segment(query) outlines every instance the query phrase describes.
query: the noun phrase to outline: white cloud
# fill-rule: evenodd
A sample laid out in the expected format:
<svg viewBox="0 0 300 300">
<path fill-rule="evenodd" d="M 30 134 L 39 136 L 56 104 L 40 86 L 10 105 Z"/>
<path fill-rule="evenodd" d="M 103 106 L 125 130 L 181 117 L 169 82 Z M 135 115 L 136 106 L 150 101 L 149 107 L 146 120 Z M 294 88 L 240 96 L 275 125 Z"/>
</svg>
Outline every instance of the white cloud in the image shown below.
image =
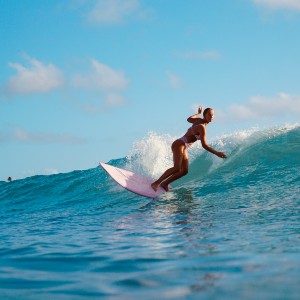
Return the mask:
<svg viewBox="0 0 300 300">
<path fill-rule="evenodd" d="M 290 95 L 286 93 L 281 93 L 275 97 L 271 98 L 260 96 L 256 96 L 251 98 L 248 103 L 240 105 L 238 104 L 230 106 L 226 115 L 226 118 L 223 114 L 222 118 L 240 120 L 253 120 L 272 119 L 285 116 L 300 116 L 300 95 Z"/>
<path fill-rule="evenodd" d="M 177 89 L 177 88 L 181 88 L 183 85 L 182 79 L 177 75 L 174 73 L 170 71 L 166 71 L 166 74 L 168 78 L 170 84 L 172 88 Z"/>
<path fill-rule="evenodd" d="M 83 74 L 78 74 L 73 77 L 72 83 L 74 87 L 79 87 L 87 89 L 97 89 L 109 91 L 110 90 L 121 90 L 127 87 L 129 83 L 129 81 L 125 76 L 122 71 L 115 70 L 112 68 L 92 58 L 91 63 L 91 70 Z"/>
<path fill-rule="evenodd" d="M 142 7 L 140 0 L 97 0 L 93 2 L 94 4 L 91 10 L 88 12 L 87 17 L 88 22 L 95 24 L 116 24 L 124 22 L 128 17 L 138 18 L 144 16 L 146 12 Z"/>
<path fill-rule="evenodd" d="M 188 51 L 182 52 L 178 55 L 181 57 L 187 59 L 216 59 L 220 58 L 220 54 L 216 51 L 215 50 L 212 50 L 208 51 L 203 51 L 205 52 L 197 51 Z"/>
<path fill-rule="evenodd" d="M 97 100 L 101 95 L 104 100 L 104 105 L 102 104 L 99 105 L 99 99 L 96 104 L 91 104 L 85 102 L 83 106 L 81 105 L 84 110 L 91 112 L 100 112 L 108 108 L 107 107 L 123 105 L 126 102 L 124 97 L 122 96 L 122 92 L 128 87 L 129 81 L 121 70 L 116 70 L 94 59 L 92 59 L 90 63 L 90 70 L 84 73 L 78 74 L 73 77 L 72 82 L 73 87 L 82 89 L 86 92 L 91 91 L 98 92 L 96 96 Z"/>
<path fill-rule="evenodd" d="M 78 144 L 86 142 L 84 139 L 74 136 L 67 134 L 61 134 L 37 132 L 30 132 L 25 130 L 21 128 L 16 128 L 9 131 L 0 133 L 0 143 L 2 144 L 15 141 L 19 142 L 28 143 L 46 143 L 69 144 Z"/>
<path fill-rule="evenodd" d="M 51 64 L 45 64 L 38 60 L 33 58 L 27 57 L 27 62 L 30 64 L 27 67 L 21 64 L 17 63 L 9 63 L 10 67 L 16 70 L 17 74 L 9 78 L 3 89 L 5 94 L 9 95 L 24 94 L 30 94 L 46 92 L 57 89 L 62 86 L 64 82 L 62 72 L 58 68 Z"/>
<path fill-rule="evenodd" d="M 275 9 L 285 9 L 300 10 L 300 0 L 254 0 L 254 2 L 260 5 L 262 5 Z"/>
<path fill-rule="evenodd" d="M 114 93 L 108 93 L 105 98 L 105 101 L 108 106 L 117 106 L 121 105 L 125 103 L 125 99 L 122 96 L 122 95 Z"/>
<path fill-rule="evenodd" d="M 2 142 L 17 141 L 27 143 L 48 143 L 69 144 L 73 144 L 84 143 L 85 141 L 84 139 L 70 135 L 66 134 L 55 134 L 51 133 L 33 132 L 29 132 L 21 128 L 16 128 L 13 130 L 5 134 L 2 134 Z"/>
</svg>

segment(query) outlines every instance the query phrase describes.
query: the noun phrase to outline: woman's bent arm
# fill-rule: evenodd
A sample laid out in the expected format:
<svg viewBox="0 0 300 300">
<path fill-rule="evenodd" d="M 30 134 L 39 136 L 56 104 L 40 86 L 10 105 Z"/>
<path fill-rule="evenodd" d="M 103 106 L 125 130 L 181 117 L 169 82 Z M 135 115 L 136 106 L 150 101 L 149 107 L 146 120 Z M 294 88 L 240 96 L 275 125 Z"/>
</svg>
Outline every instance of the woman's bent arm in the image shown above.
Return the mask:
<svg viewBox="0 0 300 300">
<path fill-rule="evenodd" d="M 198 111 L 198 113 L 191 116 L 186 120 L 190 123 L 194 123 L 198 120 L 200 115 L 201 115 L 202 111 L 202 108 L 203 107 L 199 106 Z"/>
</svg>

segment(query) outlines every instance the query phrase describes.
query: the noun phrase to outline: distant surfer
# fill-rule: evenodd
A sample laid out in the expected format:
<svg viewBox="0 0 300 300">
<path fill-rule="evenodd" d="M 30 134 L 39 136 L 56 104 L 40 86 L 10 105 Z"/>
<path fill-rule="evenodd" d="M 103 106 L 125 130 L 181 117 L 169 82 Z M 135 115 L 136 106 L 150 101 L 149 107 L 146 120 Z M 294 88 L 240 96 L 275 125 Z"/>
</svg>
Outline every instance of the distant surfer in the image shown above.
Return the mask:
<svg viewBox="0 0 300 300">
<path fill-rule="evenodd" d="M 13 181 L 12 180 L 12 177 L 9 176 L 7 180 L 9 182 Z"/>
<path fill-rule="evenodd" d="M 151 184 L 154 191 L 157 191 L 158 187 L 160 186 L 169 192 L 169 184 L 174 181 L 184 176 L 188 173 L 188 149 L 192 144 L 198 140 L 200 140 L 203 148 L 208 151 L 216 155 L 221 158 L 225 158 L 227 157 L 225 153 L 217 151 L 208 145 L 206 141 L 206 127 L 209 123 L 213 121 L 214 117 L 214 110 L 211 108 L 206 108 L 203 113 L 203 118 L 199 118 L 202 112 L 202 108 L 201 105 L 198 109 L 198 113 L 191 116 L 186 120 L 193 124 L 187 131 L 184 136 L 178 139 L 173 142 L 171 147 L 173 154 L 173 160 L 174 166 L 166 170 L 161 176 L 161 177 Z"/>
</svg>

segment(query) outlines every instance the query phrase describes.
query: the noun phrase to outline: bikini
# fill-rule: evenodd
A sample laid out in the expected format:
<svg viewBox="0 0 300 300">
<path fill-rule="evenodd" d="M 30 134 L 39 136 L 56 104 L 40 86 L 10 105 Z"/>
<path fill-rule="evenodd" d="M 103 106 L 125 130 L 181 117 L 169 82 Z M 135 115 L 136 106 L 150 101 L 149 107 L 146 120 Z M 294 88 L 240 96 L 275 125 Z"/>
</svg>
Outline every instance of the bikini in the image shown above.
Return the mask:
<svg viewBox="0 0 300 300">
<path fill-rule="evenodd" d="M 188 143 L 187 138 L 186 136 L 182 136 L 182 137 L 178 139 L 182 141 L 185 143 L 185 148 L 187 149 L 194 143 Z M 196 140 L 200 140 L 201 139 L 200 135 L 194 135 L 196 139 Z M 192 128 L 194 126 L 191 126 L 188 130 Z M 196 126 L 198 126 L 197 124 Z"/>
</svg>

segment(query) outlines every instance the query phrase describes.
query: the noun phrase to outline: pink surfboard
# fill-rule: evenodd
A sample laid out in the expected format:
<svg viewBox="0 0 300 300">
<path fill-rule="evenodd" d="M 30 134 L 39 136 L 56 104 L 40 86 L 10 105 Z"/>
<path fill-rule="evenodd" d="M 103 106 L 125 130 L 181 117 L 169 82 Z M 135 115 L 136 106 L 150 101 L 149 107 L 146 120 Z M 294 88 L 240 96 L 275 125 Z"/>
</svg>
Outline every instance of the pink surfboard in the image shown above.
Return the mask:
<svg viewBox="0 0 300 300">
<path fill-rule="evenodd" d="M 100 162 L 101 167 L 120 185 L 124 188 L 132 192 L 142 196 L 150 198 L 154 198 L 163 193 L 166 192 L 161 186 L 158 189 L 156 193 L 151 187 L 151 183 L 154 182 L 154 179 L 141 175 L 119 168 Z"/>
</svg>

